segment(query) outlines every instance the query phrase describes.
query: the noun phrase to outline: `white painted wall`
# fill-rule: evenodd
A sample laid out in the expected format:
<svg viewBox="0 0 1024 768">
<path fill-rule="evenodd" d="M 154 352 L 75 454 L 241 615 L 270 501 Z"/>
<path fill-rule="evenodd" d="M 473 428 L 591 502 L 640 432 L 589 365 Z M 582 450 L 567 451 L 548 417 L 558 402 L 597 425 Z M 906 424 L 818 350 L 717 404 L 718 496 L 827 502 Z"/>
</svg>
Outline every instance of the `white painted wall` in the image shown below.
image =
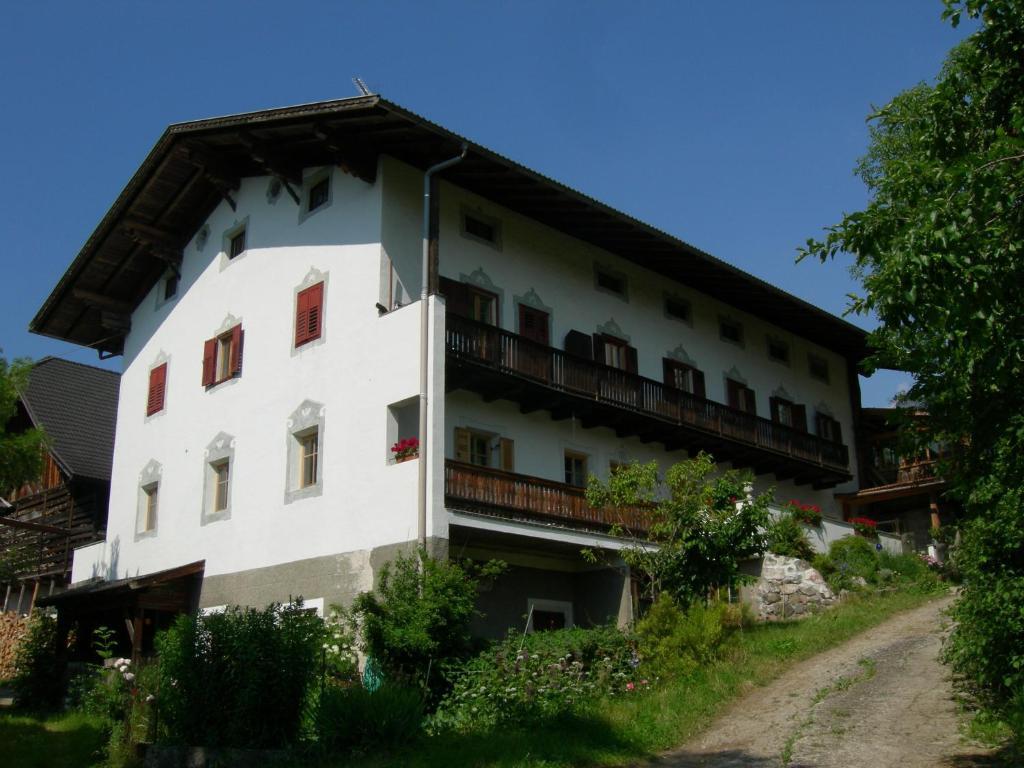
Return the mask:
<svg viewBox="0 0 1024 768">
<path fill-rule="evenodd" d="M 201 251 L 195 239 L 186 246 L 178 298 L 158 307 L 156 287 L 134 314 L 126 346 L 114 458 L 107 543 L 78 551 L 74 568 L 75 581 L 97 574 L 112 578 L 151 572 L 205 558 L 208 576 L 415 539 L 417 461 L 388 465 L 385 428 L 388 404 L 416 396 L 418 389 L 419 306 L 413 305 L 380 317 L 375 306 L 381 259 L 381 186 L 368 184 L 334 170 L 331 205 L 300 222 L 297 206 L 284 194 L 269 203 L 266 178 L 245 178 L 237 195 L 238 211 L 221 204 L 208 220 L 209 236 Z M 326 406 L 322 441 L 322 495 L 285 504 L 287 418 L 307 398 Z M 206 445 L 221 431 L 235 438 L 230 519 L 200 526 Z M 228 313 L 241 320 L 245 335 L 242 377 L 208 390 L 201 385 L 203 342 L 221 327 Z M 327 274 L 323 342 L 293 350 L 294 290 L 312 268 Z M 133 540 L 140 471 L 152 459 L 162 464 L 158 527 L 155 537 Z M 145 418 L 149 367 L 164 357 L 168 362 L 166 408 L 160 415 Z M 247 252 L 229 263 L 222 252 L 223 233 L 248 216 Z"/>
</svg>

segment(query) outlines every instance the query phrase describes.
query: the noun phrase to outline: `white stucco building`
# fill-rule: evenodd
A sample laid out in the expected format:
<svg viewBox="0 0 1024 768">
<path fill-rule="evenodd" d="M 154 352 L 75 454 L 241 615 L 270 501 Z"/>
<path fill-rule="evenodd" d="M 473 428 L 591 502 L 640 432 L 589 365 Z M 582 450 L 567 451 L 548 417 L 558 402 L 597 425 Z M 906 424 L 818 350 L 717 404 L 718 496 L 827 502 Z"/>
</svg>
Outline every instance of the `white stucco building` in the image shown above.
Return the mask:
<svg viewBox="0 0 1024 768">
<path fill-rule="evenodd" d="M 425 465 L 427 546 L 461 557 L 505 559 L 513 569 L 480 598 L 487 616 L 479 631 L 499 634 L 531 614 L 547 624 L 601 622 L 631 615 L 633 597 L 626 568 L 588 566 L 579 556 L 581 547 L 619 548 L 603 516 L 586 508 L 580 487 L 590 472 L 604 478 L 614 464 L 655 459 L 665 466 L 703 448 L 727 465 L 753 469 L 760 487 L 775 486 L 778 497 L 817 503 L 837 521 L 834 492 L 857 489 L 859 396 L 856 368 L 866 349 L 859 329 L 659 231 L 471 143 L 464 159 L 437 175 L 430 214 L 427 432 L 419 436 L 423 197 L 424 169 L 459 154 L 463 139 L 375 95 L 175 125 L 160 139 L 34 319 L 32 330 L 124 356 L 106 541 L 75 553 L 73 581 L 94 591 L 135 582 L 143 595 L 165 571 L 192 578 L 199 607 L 265 603 L 301 595 L 319 605 L 342 602 L 371 587 L 382 562 L 417 539 L 419 464 Z M 418 435 L 426 448 L 417 459 L 395 462 L 392 444 Z M 136 616 L 161 609 L 139 598 Z"/>
</svg>

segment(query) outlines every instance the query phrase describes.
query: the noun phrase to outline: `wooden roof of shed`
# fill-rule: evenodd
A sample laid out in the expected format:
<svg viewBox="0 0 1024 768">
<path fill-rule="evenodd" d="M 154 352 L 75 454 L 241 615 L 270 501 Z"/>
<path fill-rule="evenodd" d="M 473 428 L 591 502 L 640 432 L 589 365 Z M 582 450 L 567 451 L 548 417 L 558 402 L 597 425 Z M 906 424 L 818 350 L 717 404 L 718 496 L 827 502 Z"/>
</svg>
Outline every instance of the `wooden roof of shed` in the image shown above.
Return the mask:
<svg viewBox="0 0 1024 768">
<path fill-rule="evenodd" d="M 303 168 L 334 163 L 370 183 L 375 180 L 378 156 L 385 154 L 422 169 L 456 154 L 465 139 L 380 97 L 371 95 L 175 124 L 168 127 L 32 320 L 30 331 L 97 348 L 103 355 L 121 352 L 126 318 L 173 261 L 180 261 L 182 247 L 243 176 L 273 175 L 299 184 Z M 470 141 L 466 160 L 444 172 L 444 179 L 517 212 L 728 303 L 859 363 L 867 354 L 865 331 L 651 226 Z"/>
</svg>

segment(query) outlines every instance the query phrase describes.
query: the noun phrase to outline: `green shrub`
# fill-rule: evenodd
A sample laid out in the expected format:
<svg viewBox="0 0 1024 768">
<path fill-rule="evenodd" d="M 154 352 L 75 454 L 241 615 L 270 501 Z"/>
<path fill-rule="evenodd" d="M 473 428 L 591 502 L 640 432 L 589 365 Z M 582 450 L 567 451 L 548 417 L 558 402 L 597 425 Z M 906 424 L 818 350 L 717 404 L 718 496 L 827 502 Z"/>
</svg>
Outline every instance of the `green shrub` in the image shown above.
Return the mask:
<svg viewBox="0 0 1024 768">
<path fill-rule="evenodd" d="M 379 665 L 388 679 L 424 685 L 438 695 L 444 679 L 438 674 L 428 679 L 428 673 L 442 662 L 466 657 L 474 644 L 469 631 L 470 620 L 476 615 L 477 581 L 468 564 L 461 565 L 451 561 L 434 558 L 421 551 L 411 555 L 400 554 L 382 569 L 377 591 L 360 594 L 353 603 L 352 614 L 361 628 L 363 648 Z M 493 575 L 505 567 L 503 563 L 489 563 L 484 569 L 484 574 Z"/>
<path fill-rule="evenodd" d="M 946 589 L 936 574 L 920 556 L 912 554 L 894 554 L 884 550 L 877 553 L 879 568 L 878 577 L 885 571 L 891 571 L 894 575 L 892 581 L 901 587 L 911 587 L 928 591 L 937 591 Z M 882 579 L 878 578 L 879 584 Z"/>
<path fill-rule="evenodd" d="M 306 713 L 310 690 L 319 677 L 324 633 L 322 619 L 301 609 L 301 604 L 285 607 L 275 604 L 263 610 L 232 607 L 221 613 L 202 616 L 180 616 L 170 629 L 158 636 L 156 643 L 160 658 L 160 715 L 163 740 L 173 743 L 214 747 L 277 748 L 296 741 Z"/>
<path fill-rule="evenodd" d="M 798 558 L 809 561 L 815 554 L 803 524 L 792 511 L 785 511 L 767 525 L 767 551 L 781 556 Z"/>
<path fill-rule="evenodd" d="M 30 620 L 27 632 L 19 644 L 15 657 L 15 673 L 12 683 L 15 701 L 20 708 L 44 710 L 58 706 L 64 694 L 64 670 L 58 659 L 57 650 L 57 633 L 56 618 L 37 611 Z"/>
<path fill-rule="evenodd" d="M 637 623 L 636 632 L 642 669 L 652 677 L 667 678 L 683 676 L 715 659 L 727 635 L 726 616 L 732 613 L 727 604 L 715 602 L 708 606 L 696 601 L 684 612 L 668 594 L 662 594 L 643 618 Z"/>
<path fill-rule="evenodd" d="M 846 536 L 831 543 L 827 558 L 816 557 L 813 562 L 834 591 L 856 589 L 859 585 L 854 581 L 859 577 L 870 583 L 875 581 L 879 563 L 875 547 L 861 536 Z"/>
<path fill-rule="evenodd" d="M 604 697 L 626 695 L 644 687 L 646 683 L 635 677 L 637 660 L 632 639 L 614 627 L 591 629 L 569 629 L 535 633 L 526 636 L 514 635 L 466 662 L 453 675 L 453 687 L 443 700 L 431 720 L 430 727 L 433 732 L 451 730 L 463 732 L 491 728 L 503 723 L 523 723 L 543 720 L 585 707 Z"/>
<path fill-rule="evenodd" d="M 372 692 L 360 686 L 329 686 L 321 694 L 316 712 L 316 730 L 321 747 L 326 751 L 333 752 L 399 746 L 414 739 L 421 733 L 424 719 L 424 701 L 422 692 L 418 689 L 386 683 Z"/>
</svg>

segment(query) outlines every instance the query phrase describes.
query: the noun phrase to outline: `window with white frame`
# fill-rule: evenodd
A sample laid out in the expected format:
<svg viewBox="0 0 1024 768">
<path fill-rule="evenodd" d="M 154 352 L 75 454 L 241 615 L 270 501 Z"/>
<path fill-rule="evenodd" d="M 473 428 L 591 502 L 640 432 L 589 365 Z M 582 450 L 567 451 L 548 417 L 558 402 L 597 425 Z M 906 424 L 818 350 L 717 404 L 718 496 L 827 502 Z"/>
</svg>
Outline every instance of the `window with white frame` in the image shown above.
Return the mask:
<svg viewBox="0 0 1024 768">
<path fill-rule="evenodd" d="M 206 449 L 204 459 L 204 489 L 201 521 L 202 525 L 230 518 L 232 506 L 232 493 L 235 470 L 234 459 L 234 438 L 222 432 L 218 434 Z"/>
<path fill-rule="evenodd" d="M 288 417 L 287 428 L 287 472 L 284 500 L 286 504 L 302 499 L 322 494 L 323 474 L 322 470 L 325 408 L 321 403 L 306 400 Z"/>
<path fill-rule="evenodd" d="M 160 483 L 162 468 L 159 462 L 152 460 L 144 467 L 139 476 L 139 485 L 135 532 L 135 541 L 156 535 L 158 523 L 160 502 Z"/>
</svg>

